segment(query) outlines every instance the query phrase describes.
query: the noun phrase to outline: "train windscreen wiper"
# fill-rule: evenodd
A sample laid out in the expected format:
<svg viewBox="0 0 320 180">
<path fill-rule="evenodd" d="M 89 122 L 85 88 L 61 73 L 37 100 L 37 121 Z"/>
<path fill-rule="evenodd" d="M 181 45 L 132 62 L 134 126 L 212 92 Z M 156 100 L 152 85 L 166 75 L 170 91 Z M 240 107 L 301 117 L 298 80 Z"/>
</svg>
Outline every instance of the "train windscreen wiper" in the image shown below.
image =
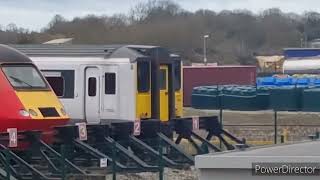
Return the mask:
<svg viewBox="0 0 320 180">
<path fill-rule="evenodd" d="M 10 78 L 14 80 L 16 82 L 24 84 L 30 87 L 34 87 L 32 85 L 20 79 L 13 76 L 10 76 Z"/>
</svg>

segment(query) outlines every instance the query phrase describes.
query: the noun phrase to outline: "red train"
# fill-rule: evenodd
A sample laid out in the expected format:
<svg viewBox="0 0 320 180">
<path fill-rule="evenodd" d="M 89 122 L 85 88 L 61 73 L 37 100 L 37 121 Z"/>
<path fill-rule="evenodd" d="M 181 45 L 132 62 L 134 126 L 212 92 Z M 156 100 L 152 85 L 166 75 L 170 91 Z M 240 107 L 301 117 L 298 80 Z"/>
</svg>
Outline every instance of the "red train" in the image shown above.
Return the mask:
<svg viewBox="0 0 320 180">
<path fill-rule="evenodd" d="M 1 99 L 0 104 L 0 133 L 7 132 L 7 128 L 16 128 L 18 132 L 21 131 L 38 130 L 43 132 L 43 139 L 48 142 L 52 141 L 52 137 L 53 131 L 52 127 L 64 125 L 68 122 L 69 118 L 60 102 L 45 79 L 37 68 L 27 56 L 10 47 L 4 45 L 0 45 L 0 95 Z"/>
</svg>

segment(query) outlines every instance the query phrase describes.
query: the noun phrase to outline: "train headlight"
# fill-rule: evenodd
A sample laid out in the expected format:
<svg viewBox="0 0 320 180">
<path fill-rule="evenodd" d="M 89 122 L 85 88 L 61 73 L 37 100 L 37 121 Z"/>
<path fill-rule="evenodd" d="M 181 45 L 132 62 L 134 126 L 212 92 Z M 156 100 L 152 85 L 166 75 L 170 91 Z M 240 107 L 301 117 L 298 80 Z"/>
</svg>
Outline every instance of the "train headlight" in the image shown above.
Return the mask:
<svg viewBox="0 0 320 180">
<path fill-rule="evenodd" d="M 28 111 L 24 110 L 20 110 L 19 113 L 21 116 L 28 117 L 30 116 L 30 113 Z"/>
<path fill-rule="evenodd" d="M 36 111 L 32 109 L 29 109 L 29 113 L 33 116 L 37 116 L 38 115 Z"/>
<path fill-rule="evenodd" d="M 62 115 L 65 116 L 67 114 L 64 108 L 61 108 L 60 110 Z"/>
</svg>

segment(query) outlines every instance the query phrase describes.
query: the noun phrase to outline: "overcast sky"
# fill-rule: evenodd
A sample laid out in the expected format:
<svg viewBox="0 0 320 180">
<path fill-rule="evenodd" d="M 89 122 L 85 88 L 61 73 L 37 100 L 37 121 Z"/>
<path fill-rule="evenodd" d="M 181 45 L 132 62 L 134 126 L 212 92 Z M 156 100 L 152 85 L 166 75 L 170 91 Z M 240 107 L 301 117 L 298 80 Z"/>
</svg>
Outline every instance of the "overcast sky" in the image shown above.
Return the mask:
<svg viewBox="0 0 320 180">
<path fill-rule="evenodd" d="M 5 26 L 10 23 L 14 23 L 18 26 L 34 30 L 39 30 L 44 27 L 45 27 L 55 14 L 60 14 L 66 18 L 71 19 L 76 16 L 84 16 L 88 14 L 104 15 L 111 15 L 115 13 L 128 13 L 131 7 L 132 7 L 139 2 L 145 2 L 148 0 L 0 0 L 0 25 Z M 176 2 L 183 8 L 190 11 L 194 11 L 198 9 L 210 9 L 215 11 L 239 9 L 247 9 L 252 11 L 258 13 L 267 8 L 277 7 L 286 12 L 293 12 L 301 14 L 302 13 L 309 10 L 320 12 L 320 0 L 173 0 Z"/>
</svg>

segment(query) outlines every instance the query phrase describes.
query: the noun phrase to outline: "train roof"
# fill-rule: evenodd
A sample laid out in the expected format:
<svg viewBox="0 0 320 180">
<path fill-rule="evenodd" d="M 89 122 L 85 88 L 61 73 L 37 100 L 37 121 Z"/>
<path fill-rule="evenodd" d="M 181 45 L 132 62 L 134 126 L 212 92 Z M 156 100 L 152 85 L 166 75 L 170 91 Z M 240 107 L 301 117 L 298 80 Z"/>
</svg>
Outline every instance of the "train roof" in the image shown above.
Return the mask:
<svg viewBox="0 0 320 180">
<path fill-rule="evenodd" d="M 31 63 L 32 61 L 27 56 L 13 48 L 6 45 L 0 44 L 0 64 L 5 63 Z"/>
<path fill-rule="evenodd" d="M 171 54 L 168 49 L 157 46 L 141 45 L 61 45 L 39 44 L 31 44 L 27 45 L 9 45 L 21 51 L 29 56 L 36 57 L 50 56 L 69 57 L 92 57 L 115 58 L 129 58 L 132 63 L 138 60 L 154 60 L 162 62 L 167 62 L 179 60 L 181 59 L 176 57 L 178 55 Z"/>
</svg>

